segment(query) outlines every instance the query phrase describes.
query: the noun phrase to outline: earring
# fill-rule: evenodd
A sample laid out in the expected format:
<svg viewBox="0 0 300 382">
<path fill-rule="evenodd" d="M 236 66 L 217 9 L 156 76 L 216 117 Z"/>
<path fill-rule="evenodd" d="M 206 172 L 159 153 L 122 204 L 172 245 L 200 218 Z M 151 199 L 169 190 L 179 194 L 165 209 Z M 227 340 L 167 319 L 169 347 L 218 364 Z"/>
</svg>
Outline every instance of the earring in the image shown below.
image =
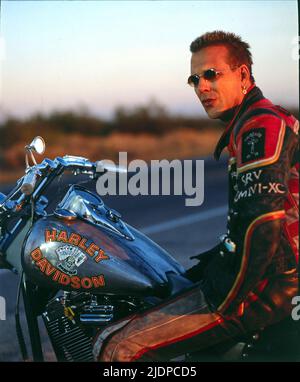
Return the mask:
<svg viewBox="0 0 300 382">
<path fill-rule="evenodd" d="M 247 94 L 247 90 L 245 86 L 242 87 L 242 92 L 243 94 Z"/>
</svg>

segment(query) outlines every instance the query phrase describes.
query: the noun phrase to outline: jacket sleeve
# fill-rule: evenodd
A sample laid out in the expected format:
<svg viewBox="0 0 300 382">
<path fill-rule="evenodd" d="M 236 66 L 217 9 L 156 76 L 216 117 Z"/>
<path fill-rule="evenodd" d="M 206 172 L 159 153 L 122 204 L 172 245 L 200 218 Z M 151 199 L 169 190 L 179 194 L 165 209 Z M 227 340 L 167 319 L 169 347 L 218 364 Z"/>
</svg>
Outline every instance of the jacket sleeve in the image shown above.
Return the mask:
<svg viewBox="0 0 300 382">
<path fill-rule="evenodd" d="M 250 291 L 263 279 L 270 264 L 279 246 L 285 214 L 284 205 L 288 191 L 288 182 L 292 158 L 297 148 L 297 136 L 285 123 L 283 119 L 276 115 L 262 114 L 250 119 L 244 123 L 240 130 L 236 132 L 235 137 L 237 168 L 237 186 L 234 199 L 234 208 L 237 213 L 236 225 L 233 229 L 237 244 L 238 267 L 235 280 L 231 289 L 217 310 L 228 313 L 242 302 Z"/>
</svg>

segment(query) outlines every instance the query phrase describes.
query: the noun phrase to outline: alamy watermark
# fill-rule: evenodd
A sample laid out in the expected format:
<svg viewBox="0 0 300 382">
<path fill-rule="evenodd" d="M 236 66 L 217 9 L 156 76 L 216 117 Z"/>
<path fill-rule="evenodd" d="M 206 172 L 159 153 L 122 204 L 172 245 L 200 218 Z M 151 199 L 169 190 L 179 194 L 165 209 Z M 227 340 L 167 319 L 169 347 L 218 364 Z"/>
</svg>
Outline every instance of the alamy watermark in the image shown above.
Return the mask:
<svg viewBox="0 0 300 382">
<path fill-rule="evenodd" d="M 165 159 L 161 160 L 152 160 L 148 163 L 140 159 L 135 159 L 128 163 L 127 158 L 127 152 L 119 152 L 119 161 L 118 166 L 127 170 L 127 172 L 119 173 L 118 174 L 109 172 L 103 174 L 97 181 L 96 188 L 99 195 L 127 195 L 129 194 L 133 196 L 140 195 L 185 195 L 190 197 L 185 199 L 185 206 L 200 206 L 204 200 L 204 160 L 180 160 L 176 159 L 169 161 Z M 106 160 L 101 162 L 117 167 L 114 161 Z M 97 171 L 101 172 L 102 167 L 101 163 L 97 167 Z M 129 177 L 128 173 L 135 173 Z"/>
<path fill-rule="evenodd" d="M 296 305 L 295 306 L 292 311 L 291 316 L 292 314 L 292 319 L 296 321 L 300 320 L 300 296 L 294 296 L 292 300 L 292 305 Z"/>
<path fill-rule="evenodd" d="M 6 301 L 4 297 L 0 296 L 0 320 L 6 320 Z"/>
</svg>

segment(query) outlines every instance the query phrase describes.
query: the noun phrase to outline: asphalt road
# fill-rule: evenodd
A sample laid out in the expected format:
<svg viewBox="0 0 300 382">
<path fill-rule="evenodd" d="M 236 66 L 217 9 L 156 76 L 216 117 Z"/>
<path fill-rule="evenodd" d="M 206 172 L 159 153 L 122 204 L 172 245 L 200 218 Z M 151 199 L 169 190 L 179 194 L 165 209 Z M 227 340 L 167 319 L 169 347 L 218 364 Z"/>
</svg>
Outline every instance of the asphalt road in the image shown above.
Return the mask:
<svg viewBox="0 0 300 382">
<path fill-rule="evenodd" d="M 226 222 L 227 180 L 226 161 L 216 162 L 210 159 L 205 159 L 204 172 L 204 201 L 202 205 L 197 207 L 189 207 L 185 206 L 186 195 L 179 196 L 106 196 L 102 199 L 107 205 L 121 213 L 123 220 L 142 231 L 165 249 L 185 267 L 190 267 L 193 263 L 188 257 L 210 248 L 216 244 L 218 236 L 225 232 Z M 21 360 L 15 329 L 14 314 L 18 277 L 8 271 L 0 270 L 0 296 L 4 297 L 6 302 L 6 320 L 0 320 L 0 361 L 17 361 Z M 41 329 L 44 340 L 46 360 L 54 360 L 50 345 L 46 338 L 45 330 L 41 321 Z M 55 197 L 59 200 L 63 195 L 63 188 L 55 190 Z M 22 318 L 22 324 L 27 342 L 26 324 Z M 7 192 L 7 188 L 1 187 L 0 191 Z M 92 189 L 95 185 L 88 184 Z M 21 313 L 23 308 L 21 303 Z"/>
</svg>

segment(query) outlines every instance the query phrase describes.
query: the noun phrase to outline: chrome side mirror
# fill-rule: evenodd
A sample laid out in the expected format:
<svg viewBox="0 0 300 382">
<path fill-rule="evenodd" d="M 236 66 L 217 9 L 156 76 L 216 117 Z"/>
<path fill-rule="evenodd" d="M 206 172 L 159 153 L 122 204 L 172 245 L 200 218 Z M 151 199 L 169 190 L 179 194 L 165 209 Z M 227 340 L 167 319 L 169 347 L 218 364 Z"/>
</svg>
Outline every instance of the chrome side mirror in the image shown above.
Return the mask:
<svg viewBox="0 0 300 382">
<path fill-rule="evenodd" d="M 36 136 L 31 143 L 28 148 L 28 150 L 32 150 L 41 155 L 42 154 L 44 153 L 45 149 L 45 143 L 44 139 L 40 136 Z"/>
<path fill-rule="evenodd" d="M 28 158 L 30 153 L 30 157 L 34 165 L 37 165 L 37 163 L 34 157 L 33 152 L 35 152 L 41 155 L 42 154 L 44 153 L 45 149 L 45 142 L 43 138 L 39 136 L 36 136 L 30 144 L 25 146 L 26 155 L 25 156 L 26 168 L 27 170 L 30 166 L 29 165 L 29 160 Z"/>
</svg>

